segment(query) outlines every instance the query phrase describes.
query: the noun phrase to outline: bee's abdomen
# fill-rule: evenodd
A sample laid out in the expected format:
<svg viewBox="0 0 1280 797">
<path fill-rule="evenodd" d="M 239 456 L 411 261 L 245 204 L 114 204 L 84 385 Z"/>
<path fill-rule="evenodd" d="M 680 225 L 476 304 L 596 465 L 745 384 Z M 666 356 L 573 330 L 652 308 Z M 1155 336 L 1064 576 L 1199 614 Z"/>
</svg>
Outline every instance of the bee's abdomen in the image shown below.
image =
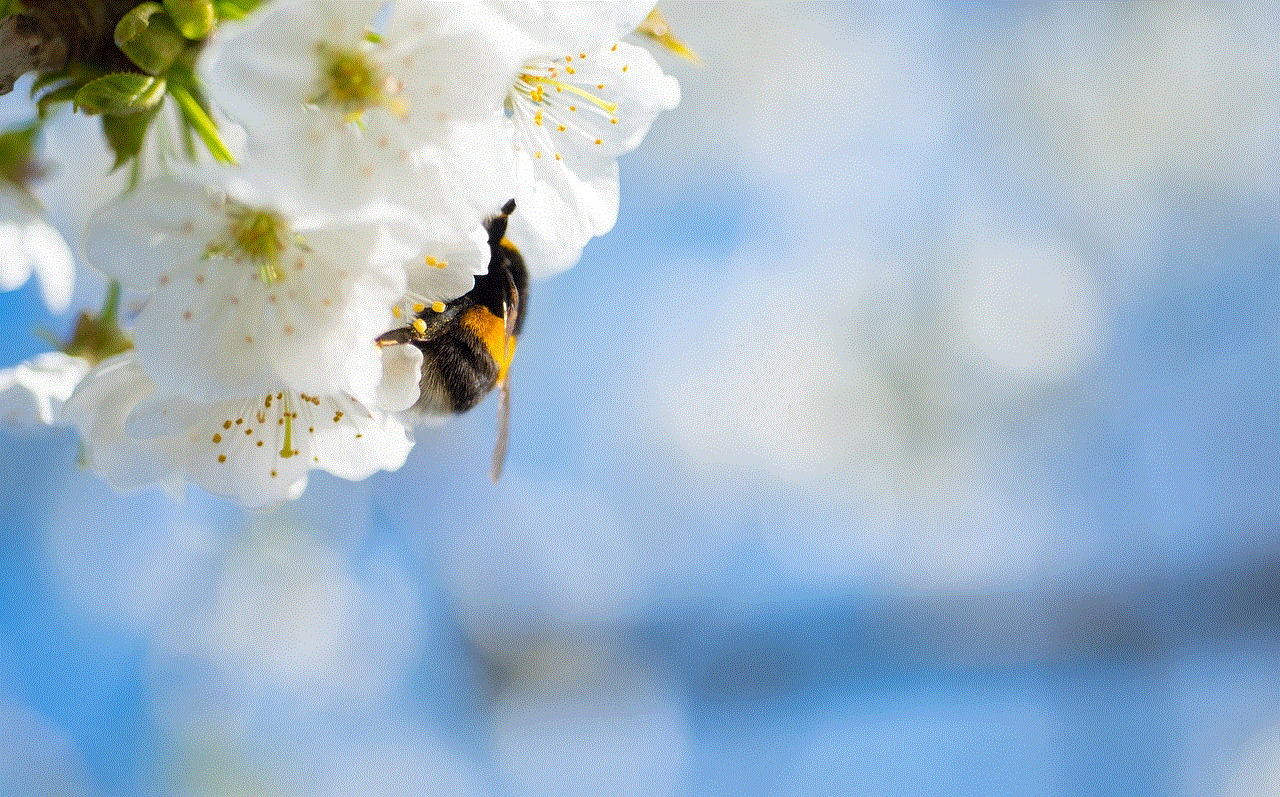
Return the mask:
<svg viewBox="0 0 1280 797">
<path fill-rule="evenodd" d="M 481 401 L 496 385 L 500 370 L 484 342 L 464 325 L 451 325 L 445 332 L 429 341 L 412 341 L 424 351 L 424 360 L 420 382 L 421 395 L 413 409 L 432 414 L 444 414 L 465 412 Z"/>
</svg>

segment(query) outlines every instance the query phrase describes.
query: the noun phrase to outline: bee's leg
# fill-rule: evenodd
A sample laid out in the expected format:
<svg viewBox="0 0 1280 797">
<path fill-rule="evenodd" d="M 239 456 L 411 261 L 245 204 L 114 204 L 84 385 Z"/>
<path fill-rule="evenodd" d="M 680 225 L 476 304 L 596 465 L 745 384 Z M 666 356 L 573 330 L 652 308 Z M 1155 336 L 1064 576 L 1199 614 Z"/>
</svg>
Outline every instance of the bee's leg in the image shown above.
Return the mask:
<svg viewBox="0 0 1280 797">
<path fill-rule="evenodd" d="M 378 336 L 375 342 L 379 347 L 389 345 L 395 345 L 404 344 L 414 340 L 421 339 L 421 335 L 411 327 L 403 327 L 389 331 Z"/>
</svg>

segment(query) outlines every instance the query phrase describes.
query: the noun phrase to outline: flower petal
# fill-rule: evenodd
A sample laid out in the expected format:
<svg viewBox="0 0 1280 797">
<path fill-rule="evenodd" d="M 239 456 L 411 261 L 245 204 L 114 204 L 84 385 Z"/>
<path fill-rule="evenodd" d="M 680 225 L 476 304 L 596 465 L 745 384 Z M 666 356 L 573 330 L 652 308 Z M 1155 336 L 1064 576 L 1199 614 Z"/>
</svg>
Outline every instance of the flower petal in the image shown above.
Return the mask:
<svg viewBox="0 0 1280 797">
<path fill-rule="evenodd" d="M 510 221 L 507 236 L 524 256 L 532 280 L 543 279 L 567 269 L 576 263 L 589 239 L 611 229 L 617 218 L 619 197 L 618 170 L 615 161 L 595 165 L 598 173 L 587 175 L 567 169 L 541 172 L 543 179 L 534 177 L 530 159 L 522 157 L 518 161 L 521 167 L 520 175 L 529 175 L 520 181 L 523 188 L 517 198 L 517 208 Z"/>
<path fill-rule="evenodd" d="M 59 352 L 45 352 L 12 368 L 0 369 L 0 425 L 10 428 L 28 429 L 43 425 L 63 425 L 62 410 L 64 403 L 90 368 L 86 360 Z"/>
<path fill-rule="evenodd" d="M 401 412 L 408 409 L 416 403 L 420 396 L 419 384 L 424 353 L 417 347 L 412 345 L 392 345 L 383 347 L 382 381 L 379 385 L 376 406 L 385 412 Z"/>
<path fill-rule="evenodd" d="M 209 243 L 223 233 L 226 223 L 223 201 L 217 193 L 196 182 L 163 177 L 148 182 L 135 191 L 107 204 L 92 216 L 86 228 L 85 251 L 90 263 L 129 288 L 151 289 L 178 264 L 197 262 L 203 257 Z"/>
<path fill-rule="evenodd" d="M 491 5 L 536 39 L 550 46 L 553 53 L 559 55 L 593 49 L 602 41 L 613 42 L 634 31 L 654 7 L 654 3 L 647 0 L 625 0 L 578 2 L 567 0 L 555 0 L 551 2 L 532 2 L 517 0 L 501 0 Z"/>
<path fill-rule="evenodd" d="M 64 405 L 64 418 L 78 429 L 84 448 L 86 464 L 117 489 L 132 489 L 159 482 L 173 484 L 180 480 L 179 447 L 175 437 L 132 438 L 124 433 L 125 421 L 139 401 L 148 395 L 152 386 L 139 366 L 134 352 L 127 352 L 102 362 L 86 375 Z"/>
<path fill-rule="evenodd" d="M 47 222 L 34 199 L 8 184 L 2 184 L 0 188 L 0 290 L 12 290 L 25 284 L 33 272 L 39 277 L 42 298 L 52 312 L 63 313 L 69 305 L 74 284 L 74 259 L 62 235 Z"/>
</svg>

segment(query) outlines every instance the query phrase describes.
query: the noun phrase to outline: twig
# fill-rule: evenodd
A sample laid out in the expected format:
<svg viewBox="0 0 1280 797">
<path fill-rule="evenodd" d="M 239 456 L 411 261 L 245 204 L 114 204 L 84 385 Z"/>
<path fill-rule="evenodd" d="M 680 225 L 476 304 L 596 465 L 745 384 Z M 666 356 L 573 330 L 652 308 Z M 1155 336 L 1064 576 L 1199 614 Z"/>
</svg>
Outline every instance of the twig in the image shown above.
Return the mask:
<svg viewBox="0 0 1280 797">
<path fill-rule="evenodd" d="M 89 60 L 106 56 L 112 57 L 114 27 L 121 17 L 136 4 L 136 0 L 27 0 L 24 12 L 9 15 L 0 21 L 0 95 L 10 92 L 18 78 L 29 71 L 48 72 L 62 69 L 72 60 Z"/>
</svg>

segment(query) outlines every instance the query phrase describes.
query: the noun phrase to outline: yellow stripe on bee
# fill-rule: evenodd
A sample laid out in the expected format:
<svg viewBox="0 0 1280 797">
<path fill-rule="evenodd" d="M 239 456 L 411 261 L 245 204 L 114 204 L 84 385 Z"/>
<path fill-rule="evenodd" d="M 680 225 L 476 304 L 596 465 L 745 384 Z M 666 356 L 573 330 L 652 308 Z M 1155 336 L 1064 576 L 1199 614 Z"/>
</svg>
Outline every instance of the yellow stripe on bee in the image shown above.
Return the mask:
<svg viewBox="0 0 1280 797">
<path fill-rule="evenodd" d="M 467 310 L 459 319 L 460 324 L 479 338 L 499 367 L 498 381 L 504 379 L 516 347 L 516 339 L 512 337 L 508 339 L 506 333 L 506 325 L 503 319 L 496 316 L 485 307 L 477 306 Z"/>
</svg>

